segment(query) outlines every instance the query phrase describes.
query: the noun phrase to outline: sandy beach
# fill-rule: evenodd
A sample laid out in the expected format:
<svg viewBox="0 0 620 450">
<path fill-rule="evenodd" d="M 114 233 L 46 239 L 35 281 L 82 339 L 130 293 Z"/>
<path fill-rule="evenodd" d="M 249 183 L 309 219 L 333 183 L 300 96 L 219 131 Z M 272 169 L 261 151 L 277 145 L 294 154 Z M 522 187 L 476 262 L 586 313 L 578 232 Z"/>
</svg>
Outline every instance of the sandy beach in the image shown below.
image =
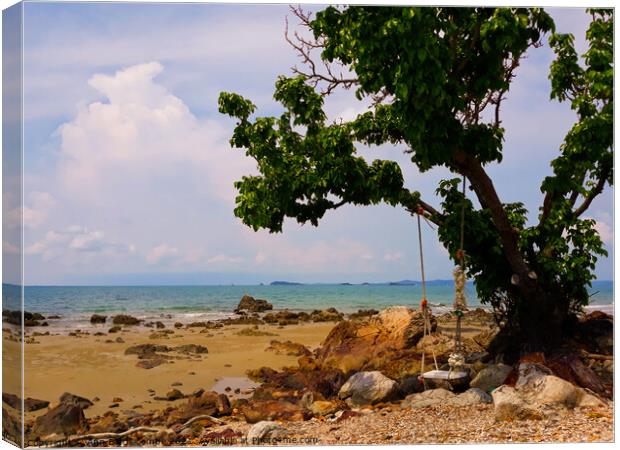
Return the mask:
<svg viewBox="0 0 620 450">
<path fill-rule="evenodd" d="M 394 327 L 382 331 L 365 347 L 348 346 L 342 360 L 324 354 L 342 330 L 358 326 L 361 339 L 378 325 L 376 312 L 362 313 L 359 317 L 317 322 L 298 319 L 286 311 L 276 312 L 277 323 L 267 323 L 265 315 L 240 316 L 241 324 L 220 323 L 166 324 L 143 323 L 113 327 L 109 320 L 102 324 L 87 324 L 73 330 L 61 330 L 54 327 L 27 327 L 25 350 L 25 399 L 49 402 L 49 407 L 26 408 L 26 423 L 29 430 L 37 430 L 57 408 L 66 407 L 65 392 L 78 402 L 85 401 L 81 429 L 122 432 L 133 426 L 164 426 L 178 434 L 134 433 L 131 442 L 144 444 L 150 440 L 165 444 L 243 444 L 260 417 L 269 417 L 279 428 L 279 440 L 263 443 L 314 444 L 483 442 L 560 442 L 609 441 L 613 439 L 612 402 L 607 402 L 567 410 L 557 417 L 538 420 L 497 422 L 492 403 L 462 405 L 434 404 L 420 408 L 406 403 L 421 388 L 408 386 L 412 394 L 401 400 L 407 394 L 359 405 L 334 400 L 329 387 L 333 382 L 337 391 L 350 373 L 377 368 L 399 381 L 400 388 L 417 380 L 405 374 L 420 369 L 419 354 L 423 340 L 413 349 L 394 350 L 400 345 L 393 335 L 402 314 L 415 322 L 416 312 L 399 308 L 388 310 Z M 487 312 L 475 309 L 464 320 L 463 337 L 472 355 L 481 349 L 479 341 L 494 331 Z M 431 346 L 441 364 L 445 364 L 456 323 L 450 313 L 438 316 Z M 178 417 L 188 417 L 188 407 L 191 414 L 206 413 L 212 420 L 189 427 L 174 424 Z M 5 384 L 4 410 L 16 413 L 9 400 L 10 394 L 19 395 L 18 383 Z M 5 330 L 3 343 L 8 354 L 17 354 L 19 343 Z M 194 405 L 207 400 L 220 402 L 225 397 L 225 411 Z M 45 440 L 62 438 L 61 431 L 38 437 Z M 376 351 L 372 357 L 359 359 L 356 355 Z M 490 365 L 478 362 L 472 365 L 477 370 Z M 425 370 L 433 369 L 429 352 Z M 397 352 L 386 360 L 385 351 Z M 314 367 L 322 357 L 322 368 Z M 5 375 L 11 368 L 5 363 Z"/>
</svg>

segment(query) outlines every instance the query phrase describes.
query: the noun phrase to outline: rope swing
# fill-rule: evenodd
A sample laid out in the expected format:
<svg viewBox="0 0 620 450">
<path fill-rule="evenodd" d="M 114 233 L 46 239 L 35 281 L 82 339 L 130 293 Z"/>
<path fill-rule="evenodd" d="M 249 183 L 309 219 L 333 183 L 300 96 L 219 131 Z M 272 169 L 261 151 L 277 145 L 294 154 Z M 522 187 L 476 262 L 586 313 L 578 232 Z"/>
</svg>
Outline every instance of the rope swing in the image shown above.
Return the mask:
<svg viewBox="0 0 620 450">
<path fill-rule="evenodd" d="M 425 365 L 426 341 L 422 347 L 421 370 L 421 380 L 426 389 L 426 380 L 446 380 L 461 379 L 467 376 L 465 370 L 465 358 L 462 340 L 462 317 L 467 308 L 467 303 L 465 295 L 466 278 L 465 265 L 464 238 L 466 194 L 466 177 L 463 175 L 462 189 L 463 197 L 461 211 L 460 236 L 460 246 L 456 253 L 458 264 L 454 271 L 455 295 L 453 306 L 453 311 L 456 317 L 456 327 L 454 339 L 454 349 L 448 359 L 449 371 L 439 370 L 434 348 L 431 343 L 432 353 L 435 369 L 429 372 L 425 372 Z M 417 220 L 422 288 L 422 297 L 420 304 L 423 317 L 423 340 L 431 334 L 431 325 L 430 321 L 431 311 L 428 305 L 422 240 L 421 221 L 420 216 L 425 217 L 423 208 L 417 207 Z"/>
</svg>

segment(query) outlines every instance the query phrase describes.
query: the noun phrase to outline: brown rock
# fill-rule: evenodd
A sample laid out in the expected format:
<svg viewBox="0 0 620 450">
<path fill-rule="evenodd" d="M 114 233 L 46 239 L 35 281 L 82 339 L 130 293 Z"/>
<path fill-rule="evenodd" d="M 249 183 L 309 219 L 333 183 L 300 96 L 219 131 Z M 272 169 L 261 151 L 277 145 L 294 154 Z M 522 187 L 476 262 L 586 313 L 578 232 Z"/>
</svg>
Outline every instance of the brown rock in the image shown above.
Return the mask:
<svg viewBox="0 0 620 450">
<path fill-rule="evenodd" d="M 356 320 L 343 321 L 334 327 L 316 353 L 317 360 L 322 367 L 336 368 L 347 374 L 363 370 L 379 370 L 391 378 L 400 379 L 405 376 L 419 371 L 421 355 L 416 351 L 415 346 L 423 335 L 423 317 L 420 311 L 414 311 L 404 306 L 396 306 L 384 310 L 373 316 Z M 431 331 L 435 331 L 436 325 L 435 318 L 431 318 Z"/>
<path fill-rule="evenodd" d="M 79 406 L 83 409 L 87 409 L 88 407 L 93 406 L 93 402 L 83 397 L 82 397 L 66 392 L 61 395 L 59 399 L 60 403 L 75 404 Z"/>
<path fill-rule="evenodd" d="M 72 403 L 61 403 L 44 414 L 36 418 L 32 431 L 32 436 L 43 436 L 51 434 L 59 434 L 68 435 L 75 434 L 82 429 L 86 428 L 87 424 L 82 408 L 78 404 Z"/>
<path fill-rule="evenodd" d="M 263 421 L 283 420 L 284 421 L 302 421 L 311 418 L 311 413 L 307 410 L 303 409 L 299 406 L 289 402 L 283 401 L 268 400 L 264 401 L 258 401 L 254 400 L 243 406 L 240 409 L 245 418 L 247 423 L 257 423 Z"/>
<path fill-rule="evenodd" d="M 308 356 L 312 354 L 306 347 L 301 344 L 288 341 L 283 342 L 276 340 L 272 340 L 269 347 L 265 351 L 271 351 L 278 355 L 301 356 Z"/>
</svg>

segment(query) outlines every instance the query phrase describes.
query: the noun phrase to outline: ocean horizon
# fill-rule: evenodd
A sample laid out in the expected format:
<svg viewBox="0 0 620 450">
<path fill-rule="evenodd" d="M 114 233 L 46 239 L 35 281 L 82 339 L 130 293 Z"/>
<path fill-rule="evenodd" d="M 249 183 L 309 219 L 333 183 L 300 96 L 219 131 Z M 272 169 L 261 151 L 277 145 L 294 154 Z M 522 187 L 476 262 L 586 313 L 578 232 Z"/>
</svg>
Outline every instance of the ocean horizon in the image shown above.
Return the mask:
<svg viewBox="0 0 620 450">
<path fill-rule="evenodd" d="M 418 308 L 422 297 L 422 283 L 414 280 L 403 280 L 398 282 L 351 284 L 276 282 L 269 284 L 242 285 L 130 286 L 24 286 L 25 310 L 46 315 L 58 315 L 62 318 L 54 321 L 54 325 L 68 327 L 87 323 L 91 314 L 130 314 L 145 320 L 161 320 L 165 322 L 182 322 L 224 319 L 232 316 L 241 297 L 246 294 L 269 301 L 276 310 L 288 309 L 296 311 L 308 311 L 333 307 L 344 313 L 350 313 L 362 309 L 382 309 L 396 305 L 401 305 Z M 454 285 L 452 280 L 429 280 L 427 284 L 427 298 L 435 313 L 450 311 L 454 296 Z M 613 314 L 613 280 L 601 280 L 593 282 L 591 289 L 591 303 L 588 309 L 598 309 Z M 3 299 L 4 309 L 19 309 L 20 287 L 15 285 L 3 284 Z M 476 294 L 474 283 L 470 282 L 465 286 L 469 308 L 488 307 L 481 303 Z"/>
</svg>

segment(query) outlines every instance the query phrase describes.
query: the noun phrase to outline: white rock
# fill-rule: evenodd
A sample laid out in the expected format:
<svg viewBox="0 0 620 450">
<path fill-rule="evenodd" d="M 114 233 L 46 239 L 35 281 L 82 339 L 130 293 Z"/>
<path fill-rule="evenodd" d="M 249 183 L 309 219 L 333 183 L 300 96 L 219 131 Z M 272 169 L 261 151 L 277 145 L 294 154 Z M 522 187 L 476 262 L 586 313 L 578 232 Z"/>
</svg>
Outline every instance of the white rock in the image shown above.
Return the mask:
<svg viewBox="0 0 620 450">
<path fill-rule="evenodd" d="M 349 405 L 354 406 L 361 406 L 375 403 L 389 399 L 396 391 L 398 386 L 397 382 L 385 376 L 380 371 L 372 371 L 370 372 L 359 372 L 351 376 L 341 388 L 339 392 L 339 398 L 346 400 Z"/>
<path fill-rule="evenodd" d="M 268 421 L 262 421 L 253 425 L 248 432 L 247 439 L 249 445 L 255 445 L 259 443 L 264 443 L 284 437 L 286 433 L 284 428 L 276 422 Z"/>
<path fill-rule="evenodd" d="M 456 397 L 455 393 L 442 388 L 428 390 L 420 393 L 408 395 L 401 403 L 401 408 L 420 408 L 428 406 L 447 403 Z"/>
<path fill-rule="evenodd" d="M 466 391 L 452 398 L 448 399 L 448 403 L 452 405 L 459 406 L 465 406 L 486 403 L 492 403 L 492 397 L 488 394 L 480 389 L 476 388 L 471 388 Z"/>
<path fill-rule="evenodd" d="M 512 369 L 512 366 L 500 363 L 501 364 L 491 364 L 481 370 L 470 383 L 470 387 L 481 389 L 482 391 L 489 392 L 503 384 L 506 378 Z"/>
</svg>

